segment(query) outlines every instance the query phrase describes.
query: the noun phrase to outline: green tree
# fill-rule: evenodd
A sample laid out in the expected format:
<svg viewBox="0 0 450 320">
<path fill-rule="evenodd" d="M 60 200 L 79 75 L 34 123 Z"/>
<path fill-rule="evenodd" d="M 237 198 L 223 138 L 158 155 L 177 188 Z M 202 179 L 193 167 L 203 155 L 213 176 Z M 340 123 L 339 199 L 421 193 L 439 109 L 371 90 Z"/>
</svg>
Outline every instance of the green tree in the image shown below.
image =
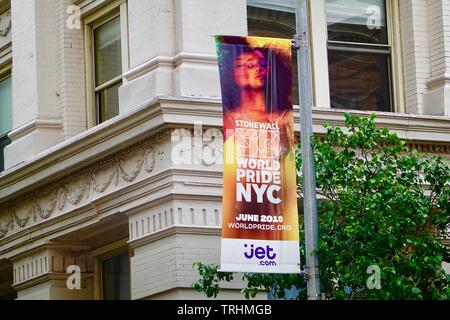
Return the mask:
<svg viewBox="0 0 450 320">
<path fill-rule="evenodd" d="M 377 128 L 375 124 L 376 115 L 365 118 L 346 114 L 346 130 L 325 126 L 327 130 L 325 137 L 313 139 L 317 176 L 317 187 L 322 199 L 318 203 L 319 227 L 319 247 L 316 253 L 319 257 L 322 289 L 330 299 L 450 299 L 450 278 L 442 268 L 442 263 L 450 261 L 450 248 L 445 244 L 450 223 L 450 167 L 448 161 L 435 157 L 423 157 L 415 150 L 409 150 L 405 142 L 385 128 Z M 243 278 L 249 283 L 243 291 L 246 298 L 254 297 L 259 290 L 273 291 L 280 298 L 284 298 L 285 290 L 294 286 L 300 290 L 299 299 L 306 299 L 306 283 L 303 275 L 244 274 Z M 233 280 L 233 274 L 218 272 L 218 266 L 208 266 L 196 262 L 201 279 L 193 285 L 196 290 L 203 292 L 209 297 L 217 297 L 220 282 Z M 371 265 L 380 270 L 381 288 L 368 288 L 368 269 Z M 301 154 L 297 159 L 297 169 L 301 172 Z M 300 239 L 304 239 L 302 223 L 300 229 Z M 304 262 L 304 249 L 300 247 L 301 255 Z M 299 175 L 299 184 L 301 189 L 303 179 Z"/>
</svg>

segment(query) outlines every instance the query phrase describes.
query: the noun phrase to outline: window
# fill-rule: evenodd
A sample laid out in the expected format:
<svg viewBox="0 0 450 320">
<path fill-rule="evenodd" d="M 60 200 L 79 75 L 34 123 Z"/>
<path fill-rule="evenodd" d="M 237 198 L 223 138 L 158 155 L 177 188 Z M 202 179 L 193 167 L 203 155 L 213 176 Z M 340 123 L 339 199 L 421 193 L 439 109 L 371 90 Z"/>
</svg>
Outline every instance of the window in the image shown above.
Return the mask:
<svg viewBox="0 0 450 320">
<path fill-rule="evenodd" d="M 0 78 L 0 172 L 4 170 L 4 148 L 12 142 L 8 137 L 8 133 L 12 130 L 12 99 L 11 82 L 11 78 L 10 74 Z"/>
<path fill-rule="evenodd" d="M 130 300 L 131 296 L 130 289 L 130 273 L 129 256 L 128 252 L 103 260 L 101 265 L 102 271 L 102 286 L 103 300 Z"/>
<path fill-rule="evenodd" d="M 247 4 L 248 30 L 249 36 L 267 37 L 292 39 L 296 33 L 296 28 L 295 5 L 294 0 L 279 0 L 275 1 L 271 0 L 247 0 Z M 298 77 L 297 56 L 296 51 L 293 51 L 293 86 L 292 97 L 293 103 L 297 105 L 299 104 L 298 84 Z"/>
<path fill-rule="evenodd" d="M 398 0 L 315 0 L 309 2 L 311 32 L 310 36 L 311 44 L 314 97 L 314 105 L 320 107 L 377 111 L 403 111 L 404 98 L 400 48 L 400 35 L 394 31 L 398 29 Z M 247 0 L 248 32 L 250 36 L 260 36 L 290 38 L 296 33 L 295 14 L 295 0 Z M 297 60 L 294 55 L 294 99 L 298 96 Z"/>
<path fill-rule="evenodd" d="M 119 114 L 119 107 L 118 90 L 122 83 L 122 62 L 121 43 L 120 20 L 120 16 L 117 16 L 93 29 L 94 51 L 94 61 L 95 95 L 97 118 L 99 124 L 114 117 Z"/>
<path fill-rule="evenodd" d="M 393 111 L 391 91 L 391 48 L 389 44 L 386 1 L 382 0 L 326 0 L 326 4 L 328 31 L 329 82 L 332 108 L 380 111 Z"/>
<path fill-rule="evenodd" d="M 125 0 L 115 0 L 85 19 L 85 30 L 87 66 L 88 110 L 88 126 L 92 127 L 113 118 L 119 114 L 119 89 L 123 83 L 123 75 L 128 69 L 128 57 L 127 34 L 126 26 L 127 24 L 127 4 Z"/>
</svg>

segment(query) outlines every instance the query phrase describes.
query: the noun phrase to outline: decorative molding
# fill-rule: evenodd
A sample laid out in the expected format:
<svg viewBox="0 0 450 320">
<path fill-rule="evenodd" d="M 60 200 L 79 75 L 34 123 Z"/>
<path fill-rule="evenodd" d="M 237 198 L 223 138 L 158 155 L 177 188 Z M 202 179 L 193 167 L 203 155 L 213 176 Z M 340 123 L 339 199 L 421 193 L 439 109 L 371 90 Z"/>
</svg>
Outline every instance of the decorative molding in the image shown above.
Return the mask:
<svg viewBox="0 0 450 320">
<path fill-rule="evenodd" d="M 450 117 L 408 114 L 402 113 L 376 112 L 377 116 L 376 122 L 378 127 L 386 127 L 393 130 L 401 131 L 407 135 L 400 137 L 402 138 L 411 139 L 412 134 L 422 134 L 421 140 L 438 143 L 443 142 L 448 142 L 450 139 Z M 315 132 L 323 131 L 322 124 L 326 123 L 332 126 L 343 126 L 345 122 L 344 114 L 348 113 L 364 117 L 369 117 L 373 112 L 369 111 L 345 110 L 313 107 L 313 123 Z M 296 105 L 294 115 L 296 124 L 300 124 L 300 119 L 298 109 Z M 437 140 L 430 134 L 439 134 L 445 136 L 445 139 Z M 316 129 L 321 127 L 321 131 Z"/>
<path fill-rule="evenodd" d="M 128 81 L 131 81 L 151 72 L 152 71 L 160 67 L 164 66 L 172 68 L 174 64 L 174 61 L 172 57 L 164 56 L 158 56 L 148 61 L 133 68 L 124 74 L 124 78 Z"/>
<path fill-rule="evenodd" d="M 415 149 L 420 152 L 422 153 L 437 154 L 442 155 L 446 154 L 450 155 L 450 144 L 445 145 L 443 144 L 436 144 L 416 143 L 408 143 L 407 145 L 411 148 Z"/>
<path fill-rule="evenodd" d="M 194 63 L 210 65 L 217 65 L 217 58 L 215 55 L 192 53 L 182 52 L 173 57 L 169 56 L 159 56 L 155 57 L 150 60 L 143 63 L 133 68 L 124 74 L 124 78 L 128 81 L 131 81 L 151 72 L 160 67 L 164 67 L 175 68 L 179 66 L 184 63 Z"/>
<path fill-rule="evenodd" d="M 13 286 L 22 286 L 26 283 L 34 280 L 38 281 L 45 276 L 51 274 L 65 274 L 68 267 L 72 265 L 76 265 L 79 266 L 82 273 L 93 273 L 93 260 L 86 248 L 71 247 L 69 243 L 65 246 L 60 248 L 54 248 L 50 245 L 42 251 L 23 257 L 13 259 Z"/>
<path fill-rule="evenodd" d="M 35 225 L 50 218 L 81 206 L 95 197 L 104 194 L 121 185 L 133 184 L 141 175 L 153 173 L 157 159 L 161 154 L 156 151 L 156 147 L 153 139 L 146 139 L 98 162 L 91 165 L 61 180 L 13 199 L 3 204 L 0 213 L 0 240 L 17 228 L 21 229 Z"/>
<path fill-rule="evenodd" d="M 433 144 L 427 143 L 411 142 L 407 142 L 405 145 L 411 149 L 415 149 L 421 153 L 432 154 L 444 156 L 450 156 L 450 143 L 446 144 L 442 143 L 443 144 Z M 323 142 L 326 138 L 324 134 L 319 134 L 318 136 L 319 140 Z M 296 143 L 300 143 L 300 138 L 299 140 L 296 136 Z"/>
<path fill-rule="evenodd" d="M 15 285 L 26 282 L 39 277 L 49 272 L 49 258 L 47 250 L 29 257 L 24 258 L 14 263 L 13 270 L 13 284 Z"/>
<path fill-rule="evenodd" d="M 191 63 L 208 65 L 213 66 L 217 66 L 217 57 L 216 55 L 206 54 L 196 53 L 182 52 L 178 54 L 173 58 L 173 60 L 174 66 L 177 67 L 184 63 Z"/>
<path fill-rule="evenodd" d="M 151 136 L 161 140 L 169 133 L 163 125 L 163 113 L 159 99 L 154 99 L 144 104 L 140 107 L 127 114 L 119 116 L 105 123 L 99 125 L 53 147 L 16 166 L 6 170 L 0 174 L 0 202 L 8 200 L 31 189 L 39 187 L 47 179 L 57 176 L 67 175 L 68 171 L 73 172 L 95 161 L 101 161 L 105 154 L 110 154 L 115 152 L 119 146 L 132 144 L 146 136 Z"/>
<path fill-rule="evenodd" d="M 431 89 L 437 86 L 443 86 L 447 84 L 450 84 L 450 74 L 445 74 L 431 79 L 428 81 L 427 82 L 427 88 L 430 89 Z"/>
<path fill-rule="evenodd" d="M 0 48 L 0 65 L 3 66 L 10 64 L 12 64 L 12 42 L 10 42 L 1 47 Z"/>
<path fill-rule="evenodd" d="M 8 137 L 12 140 L 17 140 L 22 137 L 34 130 L 39 129 L 62 130 L 63 126 L 62 121 L 59 119 L 36 119 L 16 129 L 9 133 Z"/>
<path fill-rule="evenodd" d="M 220 201 L 215 202 L 211 201 L 210 202 L 194 201 L 190 200 L 186 205 L 184 201 L 172 201 L 143 210 L 136 214 L 131 214 L 129 218 L 129 233 L 131 242 L 143 238 L 153 235 L 174 227 L 181 228 L 221 228 L 222 222 L 222 205 Z"/>
</svg>

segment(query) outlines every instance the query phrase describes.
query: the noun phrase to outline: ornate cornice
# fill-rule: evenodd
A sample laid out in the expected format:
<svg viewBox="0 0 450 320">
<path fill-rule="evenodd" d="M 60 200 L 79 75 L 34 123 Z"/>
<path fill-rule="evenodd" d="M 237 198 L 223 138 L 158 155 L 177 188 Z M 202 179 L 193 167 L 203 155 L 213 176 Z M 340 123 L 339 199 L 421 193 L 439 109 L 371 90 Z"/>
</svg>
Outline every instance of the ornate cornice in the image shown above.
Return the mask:
<svg viewBox="0 0 450 320">
<path fill-rule="evenodd" d="M 77 265 L 82 273 L 92 273 L 94 268 L 92 256 L 89 255 L 89 247 L 81 246 L 76 244 L 72 246 L 70 243 L 65 243 L 63 247 L 48 245 L 43 248 L 39 251 L 32 251 L 25 255 L 12 258 L 13 266 L 13 286 L 18 290 L 22 290 L 26 287 L 40 283 L 47 280 L 49 276 L 54 276 L 62 273 L 67 279 L 66 269 L 72 265 Z"/>
<path fill-rule="evenodd" d="M 157 159 L 162 155 L 156 150 L 155 137 L 145 139 L 114 154 L 71 174 L 63 179 L 46 185 L 38 189 L 24 194 L 2 204 L 0 211 L 0 239 L 5 237 L 9 232 L 36 224 L 68 210 L 72 210 L 92 198 L 107 192 L 122 185 L 133 184 L 142 174 L 149 174 L 153 172 Z"/>
<path fill-rule="evenodd" d="M 407 144 L 410 148 L 415 149 L 421 153 L 444 155 L 448 154 L 450 157 L 450 143 L 448 144 L 432 144 L 420 143 L 416 143 L 412 142 L 414 143 L 409 143 Z"/>
<path fill-rule="evenodd" d="M 132 210 L 129 214 L 129 233 L 130 241 L 133 241 L 160 233 L 167 229 L 175 228 L 193 228 L 220 229 L 222 224 L 222 204 L 220 200 L 212 201 L 200 201 L 191 199 L 188 201 L 181 201 L 173 200 L 165 202 L 159 205 L 149 204 L 147 209 L 143 211 Z M 137 213 L 130 213 L 135 211 Z"/>
<path fill-rule="evenodd" d="M 423 154 L 447 157 L 450 158 L 450 143 L 439 143 L 433 144 L 422 142 L 424 143 L 416 142 L 407 142 L 406 144 L 408 148 L 416 150 Z M 325 139 L 325 134 L 317 134 L 318 139 L 323 142 Z M 301 141 L 299 135 L 296 135 L 295 140 L 298 145 Z"/>
<path fill-rule="evenodd" d="M 443 86 L 446 84 L 450 83 L 450 76 L 449 74 L 445 74 L 431 79 L 427 82 L 427 84 L 428 89 L 431 89 L 437 86 Z"/>
<path fill-rule="evenodd" d="M 112 1 L 110 0 L 75 0 L 74 4 L 79 6 L 81 10 L 82 17 L 84 17 L 90 14 L 96 10 L 98 10 L 103 7 L 107 5 Z"/>
</svg>

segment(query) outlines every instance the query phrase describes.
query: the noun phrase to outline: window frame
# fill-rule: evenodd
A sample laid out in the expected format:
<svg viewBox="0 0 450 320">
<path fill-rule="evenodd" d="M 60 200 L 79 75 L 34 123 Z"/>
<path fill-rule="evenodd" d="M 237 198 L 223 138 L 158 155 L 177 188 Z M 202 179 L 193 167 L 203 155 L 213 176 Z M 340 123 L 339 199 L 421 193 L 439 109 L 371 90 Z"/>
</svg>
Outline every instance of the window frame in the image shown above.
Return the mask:
<svg viewBox="0 0 450 320">
<path fill-rule="evenodd" d="M 103 263 L 104 261 L 118 256 L 127 253 L 129 257 L 130 275 L 130 295 L 131 293 L 131 262 L 132 252 L 128 244 L 128 238 L 121 240 L 117 241 L 103 247 L 97 249 L 91 252 L 94 260 L 94 300 L 104 300 L 103 293 Z"/>
<path fill-rule="evenodd" d="M 127 0 L 115 0 L 92 14 L 84 18 L 85 57 L 86 77 L 86 86 L 87 124 L 89 129 L 100 124 L 98 105 L 96 100 L 97 93 L 120 83 L 125 84 L 126 80 L 124 76 L 129 69 L 128 29 L 128 7 Z M 121 46 L 122 74 L 116 77 L 99 86 L 96 86 L 95 79 L 95 64 L 94 32 L 96 28 L 119 16 L 120 18 Z"/>
<path fill-rule="evenodd" d="M 392 51 L 392 45 L 389 36 L 390 27 L 388 21 L 388 0 L 383 0 L 385 5 L 386 31 L 387 40 L 385 44 L 369 43 L 346 41 L 332 40 L 327 36 L 327 51 L 329 55 L 331 51 L 344 54 L 347 53 L 366 54 L 364 53 L 374 54 L 380 57 L 385 57 L 387 64 L 387 74 L 388 82 L 387 86 L 389 94 L 388 100 L 389 102 L 389 110 L 385 110 L 385 112 L 394 112 L 395 110 L 394 94 L 393 90 Z M 327 33 L 329 27 L 327 22 Z M 330 94 L 331 96 L 331 89 Z"/>
<path fill-rule="evenodd" d="M 12 64 L 13 63 L 9 62 L 4 65 L 0 67 L 0 82 L 8 78 L 9 77 L 11 77 L 11 82 L 12 80 Z M 3 134 L 0 134 L 0 141 L 8 139 L 10 140 L 8 137 L 12 130 L 8 132 Z M 0 167 L 0 173 L 4 171 L 6 169 Z M 11 100 L 11 116 L 13 111 L 12 109 L 13 107 Z M 0 149 L 0 152 L 4 152 L 4 149 Z M 11 99 L 12 97 L 12 92 L 11 93 Z M 12 91 L 12 87 L 11 90 Z"/>
<path fill-rule="evenodd" d="M 313 103 L 314 107 L 331 109 L 330 86 L 328 59 L 328 30 L 326 4 L 326 0 L 310 0 L 308 3 L 309 23 L 310 31 L 309 37 L 311 46 L 311 67 L 312 71 Z M 386 8 L 388 35 L 388 42 L 390 49 L 389 69 L 391 79 L 390 84 L 391 108 L 392 112 L 402 113 L 406 112 L 404 87 L 403 64 L 402 57 L 401 36 L 399 32 L 400 28 L 399 0 L 386 0 Z"/>
<path fill-rule="evenodd" d="M 328 61 L 328 54 L 329 46 L 326 4 L 326 0 L 309 1 L 310 23 L 312 64 L 314 96 L 314 102 L 315 106 L 331 108 L 329 73 L 328 64 L 319 63 L 322 61 Z M 390 88 L 391 112 L 396 113 L 406 113 L 404 94 L 403 75 L 403 67 L 401 51 L 401 37 L 399 33 L 400 25 L 399 4 L 398 0 L 386 0 L 386 15 L 388 39 L 388 44 L 383 47 L 389 48 L 389 64 Z M 380 50 L 384 45 L 378 45 Z M 328 98 L 323 98 L 325 94 Z M 358 111 L 357 108 L 352 110 Z M 317 17 L 317 20 L 313 19 Z"/>
</svg>

